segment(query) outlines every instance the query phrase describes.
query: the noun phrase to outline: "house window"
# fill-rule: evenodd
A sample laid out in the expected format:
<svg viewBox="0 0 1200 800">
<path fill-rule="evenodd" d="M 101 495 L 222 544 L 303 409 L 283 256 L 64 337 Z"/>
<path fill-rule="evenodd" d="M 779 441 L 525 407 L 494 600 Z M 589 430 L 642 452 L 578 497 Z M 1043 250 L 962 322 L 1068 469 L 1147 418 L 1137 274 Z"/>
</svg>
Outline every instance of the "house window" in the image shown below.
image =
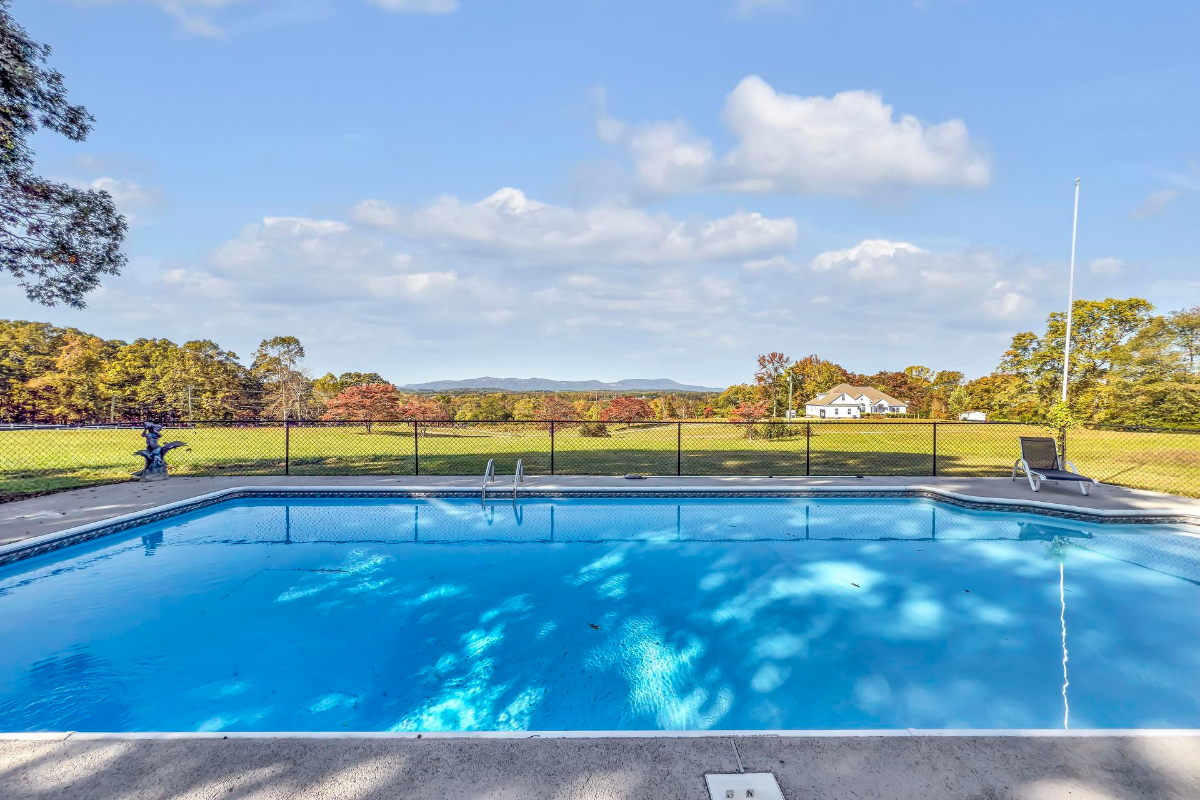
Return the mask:
<svg viewBox="0 0 1200 800">
<path fill-rule="evenodd" d="M 826 413 L 825 409 L 820 409 L 819 414 L 820 418 L 825 418 L 826 414 Z"/>
</svg>

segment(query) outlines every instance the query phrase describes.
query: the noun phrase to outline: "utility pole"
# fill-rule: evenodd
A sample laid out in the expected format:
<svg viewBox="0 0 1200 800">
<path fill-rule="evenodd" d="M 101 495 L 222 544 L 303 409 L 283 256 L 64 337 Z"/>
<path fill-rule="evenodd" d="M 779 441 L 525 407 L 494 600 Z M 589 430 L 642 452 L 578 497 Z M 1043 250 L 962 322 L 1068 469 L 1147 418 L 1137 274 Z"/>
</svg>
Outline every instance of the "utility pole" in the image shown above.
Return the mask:
<svg viewBox="0 0 1200 800">
<path fill-rule="evenodd" d="M 1067 404 L 1068 395 L 1069 364 L 1071 341 L 1073 302 L 1073 288 L 1076 254 L 1076 245 L 1080 182 L 1078 177 L 1075 182 L 1074 208 L 1069 280 L 1069 286 L 1065 336 L 1064 345 L 1063 372 L 1061 402 Z"/>
<path fill-rule="evenodd" d="M 788 412 L 787 416 L 790 421 L 793 417 L 793 378 L 790 370 L 787 375 L 788 383 Z"/>
<path fill-rule="evenodd" d="M 115 394 L 110 397 L 110 425 L 115 423 Z"/>
<path fill-rule="evenodd" d="M 188 386 L 187 402 L 188 410 L 188 416 L 189 420 L 193 420 L 193 414 L 192 395 L 193 387 L 190 383 Z"/>
</svg>

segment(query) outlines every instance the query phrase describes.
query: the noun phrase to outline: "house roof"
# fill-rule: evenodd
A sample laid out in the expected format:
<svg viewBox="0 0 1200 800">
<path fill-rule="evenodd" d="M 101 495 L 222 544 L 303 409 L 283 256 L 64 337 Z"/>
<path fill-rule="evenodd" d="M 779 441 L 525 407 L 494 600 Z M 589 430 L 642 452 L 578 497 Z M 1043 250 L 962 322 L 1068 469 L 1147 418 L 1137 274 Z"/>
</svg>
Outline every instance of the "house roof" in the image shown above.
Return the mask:
<svg viewBox="0 0 1200 800">
<path fill-rule="evenodd" d="M 845 405 L 833 402 L 844 393 L 854 399 L 865 395 L 872 405 L 882 400 L 890 405 L 908 405 L 903 401 L 899 400 L 881 391 L 871 387 L 859 387 L 844 383 L 828 390 L 807 401 L 805 405 L 822 406 Z"/>
</svg>

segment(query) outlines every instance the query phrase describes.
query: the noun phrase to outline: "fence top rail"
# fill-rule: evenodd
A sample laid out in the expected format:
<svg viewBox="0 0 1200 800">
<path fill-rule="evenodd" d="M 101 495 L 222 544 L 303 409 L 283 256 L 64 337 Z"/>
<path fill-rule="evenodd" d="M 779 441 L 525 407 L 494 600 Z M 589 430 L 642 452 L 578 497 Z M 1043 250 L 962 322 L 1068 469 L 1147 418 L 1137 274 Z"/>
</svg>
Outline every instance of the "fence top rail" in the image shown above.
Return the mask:
<svg viewBox="0 0 1200 800">
<path fill-rule="evenodd" d="M 287 425 L 295 427 L 345 426 L 387 424 L 455 426 L 490 425 L 563 425 L 608 424 L 654 426 L 681 425 L 719 425 L 739 426 L 768 424 L 787 425 L 829 425 L 846 426 L 882 424 L 900 426 L 958 425 L 975 427 L 1008 426 L 1052 427 L 1049 423 L 996 420 L 987 421 L 871 418 L 865 419 L 798 418 L 768 418 L 749 420 L 707 419 L 658 420 L 654 419 L 619 419 L 597 420 L 564 419 L 504 420 L 405 419 L 398 418 L 346 419 L 342 420 L 261 418 L 233 420 L 162 420 L 156 422 L 166 428 L 201 426 L 246 427 L 269 425 Z M 26 423 L 0 424 L 0 430 L 140 429 L 143 423 L 125 421 L 112 423 L 98 422 L 63 424 L 40 424 Z M 1165 432 L 1200 433 L 1200 429 L 1131 426 L 1127 427 L 1087 425 L 1094 429 Z"/>
</svg>

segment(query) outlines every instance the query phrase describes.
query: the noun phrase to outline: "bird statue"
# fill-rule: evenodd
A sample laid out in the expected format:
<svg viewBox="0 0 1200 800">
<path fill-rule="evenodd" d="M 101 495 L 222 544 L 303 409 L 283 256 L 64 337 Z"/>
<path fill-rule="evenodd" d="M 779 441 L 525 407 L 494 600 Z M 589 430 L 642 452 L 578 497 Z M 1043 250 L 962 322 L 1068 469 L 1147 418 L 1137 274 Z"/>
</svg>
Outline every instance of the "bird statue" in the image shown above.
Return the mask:
<svg viewBox="0 0 1200 800">
<path fill-rule="evenodd" d="M 164 456 L 167 452 L 178 447 L 185 446 L 185 443 L 176 441 L 160 445 L 159 441 L 162 431 L 162 425 L 145 421 L 142 435 L 146 441 L 146 447 L 133 454 L 143 456 L 145 463 L 143 469 L 132 474 L 130 479 L 138 481 L 149 481 L 164 480 L 169 476 Z"/>
</svg>

